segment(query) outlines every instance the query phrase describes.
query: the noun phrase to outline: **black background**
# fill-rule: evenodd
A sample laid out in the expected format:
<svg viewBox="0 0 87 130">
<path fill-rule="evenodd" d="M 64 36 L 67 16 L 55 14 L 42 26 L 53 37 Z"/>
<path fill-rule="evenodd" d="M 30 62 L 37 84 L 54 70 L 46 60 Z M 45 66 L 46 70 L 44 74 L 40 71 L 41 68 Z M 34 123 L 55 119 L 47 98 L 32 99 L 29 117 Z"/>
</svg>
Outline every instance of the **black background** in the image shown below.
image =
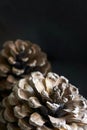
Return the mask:
<svg viewBox="0 0 87 130">
<path fill-rule="evenodd" d="M 5 40 L 14 40 L 20 38 L 24 40 L 29 40 L 36 43 L 40 45 L 43 51 L 44 51 L 48 54 L 48 58 L 51 62 L 53 67 L 53 71 L 59 74 L 59 75 L 63 75 L 67 77 L 70 81 L 70 82 L 78 87 L 80 91 L 80 93 L 87 97 L 87 62 L 87 45 L 86 47 L 87 41 L 87 1 L 81 0 L 58 0 L 54 1 L 48 0 L 44 1 L 38 0 L 8 0 L 0 0 L 0 48 Z"/>
</svg>

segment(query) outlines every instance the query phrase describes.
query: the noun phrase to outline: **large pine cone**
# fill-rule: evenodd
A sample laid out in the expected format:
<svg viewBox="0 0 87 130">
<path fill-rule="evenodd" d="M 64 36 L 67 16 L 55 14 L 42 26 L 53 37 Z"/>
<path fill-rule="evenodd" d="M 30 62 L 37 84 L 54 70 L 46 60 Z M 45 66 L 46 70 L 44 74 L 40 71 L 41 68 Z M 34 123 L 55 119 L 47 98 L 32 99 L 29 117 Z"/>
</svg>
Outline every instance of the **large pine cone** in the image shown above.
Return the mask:
<svg viewBox="0 0 87 130">
<path fill-rule="evenodd" d="M 27 78 L 21 79 L 14 87 L 10 95 L 9 96 L 4 98 L 1 105 L 2 109 L 0 113 L 0 120 L 7 125 L 7 130 L 87 130 L 87 100 L 80 95 L 77 88 L 69 83 L 67 79 L 62 76 L 59 77 L 57 74 L 49 72 L 46 77 L 46 78 L 39 72 L 32 72 L 30 76 Z"/>
<path fill-rule="evenodd" d="M 4 45 L 3 48 L 0 53 L 0 89 L 1 93 L 3 93 L 3 96 L 7 95 L 8 91 L 5 91 L 10 89 L 12 88 L 12 84 L 16 82 L 16 80 L 18 80 L 22 77 L 24 77 L 28 75 L 30 74 L 28 73 L 35 71 L 39 71 L 43 73 L 45 76 L 49 70 L 50 72 L 51 67 L 49 61 L 48 63 L 47 57 L 45 53 L 41 51 L 41 48 L 37 45 L 30 42 L 31 41 L 16 40 L 15 42 L 11 41 L 7 41 Z M 4 94 L 2 91 L 4 90 Z"/>
</svg>

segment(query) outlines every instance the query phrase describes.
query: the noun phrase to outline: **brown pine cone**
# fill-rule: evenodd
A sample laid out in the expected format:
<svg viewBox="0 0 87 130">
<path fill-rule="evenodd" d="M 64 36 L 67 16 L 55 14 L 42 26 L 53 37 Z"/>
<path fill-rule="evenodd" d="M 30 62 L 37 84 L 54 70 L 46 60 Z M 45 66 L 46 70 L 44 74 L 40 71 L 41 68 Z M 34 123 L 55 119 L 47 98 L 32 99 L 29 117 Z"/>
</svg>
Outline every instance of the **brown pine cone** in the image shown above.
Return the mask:
<svg viewBox="0 0 87 130">
<path fill-rule="evenodd" d="M 26 78 L 19 80 L 19 81 L 14 87 L 11 92 L 9 96 L 4 98 L 1 105 L 2 106 L 2 110 L 0 112 L 0 121 L 1 121 L 7 125 L 7 130 L 87 130 L 87 101 L 84 97 L 80 95 L 78 89 L 74 86 L 70 84 L 68 80 L 64 77 L 62 76 L 58 76 L 57 74 L 50 72 L 47 74 L 46 78 L 39 72 L 32 72 L 30 76 Z"/>
<path fill-rule="evenodd" d="M 6 91 L 11 89 L 13 84 L 14 83 L 22 77 L 26 77 L 31 72 L 35 71 L 39 71 L 43 73 L 45 75 L 51 70 L 51 66 L 47 59 L 47 57 L 45 53 L 41 51 L 41 48 L 37 45 L 30 42 L 31 41 L 16 40 L 15 42 L 11 41 L 7 41 L 3 46 L 3 48 L 0 53 L 0 93 L 4 94 L 3 95 L 3 97 L 7 95 L 9 92 L 10 91 Z M 4 89 L 4 93 L 3 91 Z"/>
</svg>

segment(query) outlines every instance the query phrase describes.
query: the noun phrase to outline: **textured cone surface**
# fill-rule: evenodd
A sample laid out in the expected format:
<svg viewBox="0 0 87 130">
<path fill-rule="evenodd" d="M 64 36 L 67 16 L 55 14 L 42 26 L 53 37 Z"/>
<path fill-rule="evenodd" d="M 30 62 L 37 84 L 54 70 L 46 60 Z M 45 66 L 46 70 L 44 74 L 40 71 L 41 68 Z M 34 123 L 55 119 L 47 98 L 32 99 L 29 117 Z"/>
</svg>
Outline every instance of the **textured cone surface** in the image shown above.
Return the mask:
<svg viewBox="0 0 87 130">
<path fill-rule="evenodd" d="M 0 113 L 0 121 L 1 121 L 6 124 L 7 128 L 7 130 L 87 130 L 87 101 L 84 97 L 80 95 L 78 89 L 74 86 L 70 84 L 68 80 L 64 77 L 51 72 L 48 73 L 46 77 L 43 76 L 41 72 L 32 72 L 30 76 L 26 78 L 21 79 L 13 88 L 12 91 L 9 96 L 5 97 L 2 101 L 2 109 Z"/>
<path fill-rule="evenodd" d="M 30 42 L 31 41 L 16 40 L 15 42 L 11 41 L 6 41 L 8 42 L 4 43 L 3 48 L 0 53 L 0 90 L 2 97 L 5 97 L 8 92 L 12 87 L 13 83 L 14 83 L 22 77 L 24 77 L 28 75 L 30 74 L 28 73 L 35 71 L 39 71 L 45 75 L 46 75 L 49 70 L 50 72 L 51 67 L 49 61 L 48 63 L 47 57 L 45 53 L 41 51 L 41 48 L 37 45 Z M 3 92 L 3 96 L 2 94 Z"/>
</svg>

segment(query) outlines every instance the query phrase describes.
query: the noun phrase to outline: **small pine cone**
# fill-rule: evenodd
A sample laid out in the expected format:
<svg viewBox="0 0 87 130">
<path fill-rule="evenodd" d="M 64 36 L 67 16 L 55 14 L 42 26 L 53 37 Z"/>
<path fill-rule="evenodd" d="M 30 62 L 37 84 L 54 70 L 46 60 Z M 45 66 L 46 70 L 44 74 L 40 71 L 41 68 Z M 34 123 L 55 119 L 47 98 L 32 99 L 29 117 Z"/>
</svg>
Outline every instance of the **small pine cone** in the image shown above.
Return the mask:
<svg viewBox="0 0 87 130">
<path fill-rule="evenodd" d="M 42 74 L 43 73 L 37 72 L 32 72 L 29 77 L 19 80 L 19 82 L 15 84 L 10 95 L 6 97 L 2 100 L 2 105 L 1 103 L 2 108 L 0 112 L 0 121 L 7 124 L 7 130 L 87 130 L 87 101 L 84 97 L 80 95 L 78 89 L 74 86 L 70 84 L 68 80 L 64 77 L 51 72 L 49 72 L 45 78 Z"/>
<path fill-rule="evenodd" d="M 6 96 L 8 92 L 7 90 L 10 90 L 12 87 L 13 83 L 14 83 L 22 77 L 26 77 L 31 72 L 35 71 L 39 71 L 43 73 L 45 76 L 51 69 L 51 68 L 50 64 L 47 59 L 47 57 L 45 53 L 41 51 L 41 48 L 37 45 L 30 42 L 31 41 L 16 40 L 15 42 L 11 41 L 7 41 L 3 46 L 3 48 L 0 53 L 0 92 L 3 93 L 3 97 L 5 97 Z M 4 89 L 4 93 L 3 91 Z"/>
</svg>

